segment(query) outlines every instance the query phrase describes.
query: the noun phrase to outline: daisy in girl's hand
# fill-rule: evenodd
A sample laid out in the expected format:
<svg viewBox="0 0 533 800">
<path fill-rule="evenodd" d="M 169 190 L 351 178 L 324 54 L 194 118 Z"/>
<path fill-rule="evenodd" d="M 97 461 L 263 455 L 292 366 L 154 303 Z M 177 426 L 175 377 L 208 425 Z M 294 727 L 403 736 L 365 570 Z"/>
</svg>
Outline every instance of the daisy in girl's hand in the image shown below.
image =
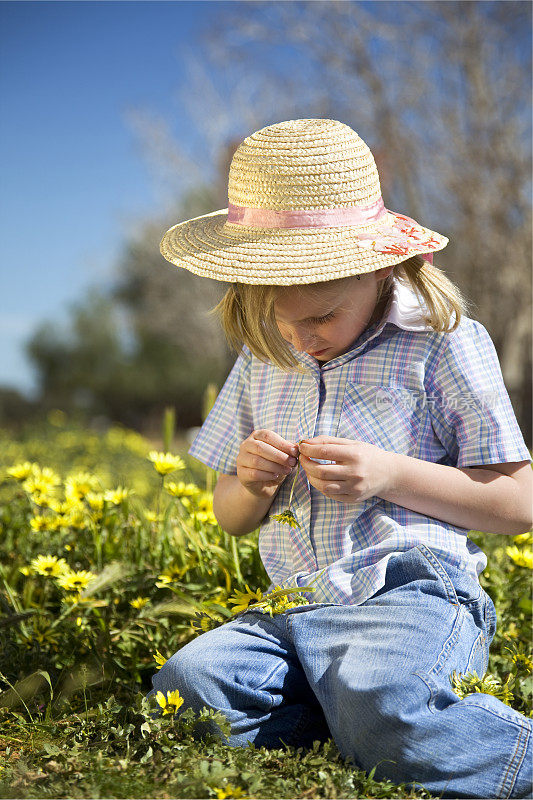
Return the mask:
<svg viewBox="0 0 533 800">
<path fill-rule="evenodd" d="M 290 508 L 288 508 L 279 514 L 270 515 L 270 519 L 281 523 L 282 524 L 287 524 L 294 528 L 299 527 L 300 526 L 296 518 Z"/>
<path fill-rule="evenodd" d="M 298 454 L 297 461 L 297 467 L 291 488 L 288 504 L 288 507 L 282 512 L 280 514 L 270 515 L 270 519 L 278 522 L 282 524 L 287 524 L 294 528 L 301 527 L 291 509 L 291 503 L 295 486 L 298 476 L 300 468 L 300 459 Z"/>
</svg>

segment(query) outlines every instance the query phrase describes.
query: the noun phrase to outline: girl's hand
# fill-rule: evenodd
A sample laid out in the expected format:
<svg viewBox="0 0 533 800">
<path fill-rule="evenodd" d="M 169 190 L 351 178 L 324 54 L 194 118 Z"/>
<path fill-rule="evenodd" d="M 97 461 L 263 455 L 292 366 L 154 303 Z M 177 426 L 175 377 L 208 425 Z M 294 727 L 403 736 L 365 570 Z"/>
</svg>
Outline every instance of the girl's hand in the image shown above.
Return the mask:
<svg viewBox="0 0 533 800">
<path fill-rule="evenodd" d="M 241 484 L 251 493 L 259 497 L 273 497 L 281 484 L 297 463 L 298 447 L 293 443 L 286 440 L 275 432 L 268 430 L 255 430 L 247 439 L 242 442 L 237 460 L 237 475 Z"/>
<path fill-rule="evenodd" d="M 387 491 L 393 476 L 391 455 L 395 455 L 372 444 L 350 439 L 325 436 L 320 436 L 307 440 L 302 440 L 299 446 L 301 467 L 305 472 L 310 483 L 324 495 L 339 502 L 361 502 L 373 496 L 379 496 Z M 332 460 L 334 464 L 320 464 L 310 459 Z"/>
</svg>

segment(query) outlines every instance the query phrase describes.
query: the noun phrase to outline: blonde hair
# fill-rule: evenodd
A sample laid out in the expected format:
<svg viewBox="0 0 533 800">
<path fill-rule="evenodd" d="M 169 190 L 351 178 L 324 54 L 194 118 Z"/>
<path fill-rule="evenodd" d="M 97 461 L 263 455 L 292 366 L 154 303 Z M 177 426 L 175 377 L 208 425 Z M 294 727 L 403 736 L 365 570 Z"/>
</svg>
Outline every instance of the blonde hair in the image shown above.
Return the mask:
<svg viewBox="0 0 533 800">
<path fill-rule="evenodd" d="M 228 344 L 239 353 L 244 343 L 260 361 L 274 364 L 283 371 L 307 372 L 294 357 L 279 330 L 275 319 L 274 308 L 275 301 L 288 289 L 295 286 L 263 285 L 233 283 L 228 289 L 220 301 L 209 313 L 218 315 Z M 419 256 L 414 256 L 394 266 L 392 273 L 378 284 L 377 306 L 382 300 L 383 312 L 390 297 L 394 278 L 410 286 L 425 304 L 429 312 L 423 320 L 436 332 L 453 332 L 459 324 L 462 315 L 470 312 L 470 305 L 457 286 L 438 268 Z M 341 283 L 356 280 L 356 275 L 325 282 L 297 286 L 308 295 L 315 289 L 322 293 L 329 288 L 337 289 Z M 454 312 L 456 317 L 454 324 L 449 328 Z"/>
</svg>

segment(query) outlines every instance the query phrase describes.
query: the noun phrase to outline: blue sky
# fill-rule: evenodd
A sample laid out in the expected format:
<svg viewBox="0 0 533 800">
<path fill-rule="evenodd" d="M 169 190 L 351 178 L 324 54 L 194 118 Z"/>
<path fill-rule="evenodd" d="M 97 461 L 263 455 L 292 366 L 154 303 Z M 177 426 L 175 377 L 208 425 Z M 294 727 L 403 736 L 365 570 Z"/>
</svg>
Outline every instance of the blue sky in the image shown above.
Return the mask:
<svg viewBox="0 0 533 800">
<path fill-rule="evenodd" d="M 161 210 L 160 196 L 136 135 L 126 117 L 128 108 L 150 108 L 170 120 L 169 107 L 183 77 L 182 54 L 185 46 L 193 47 L 206 18 L 229 4 L 218 2 L 19 2 L 0 2 L 0 161 L 2 180 L 0 195 L 0 266 L 3 286 L 0 295 L 0 385 L 15 387 L 30 395 L 35 388 L 35 376 L 21 346 L 41 320 L 67 320 L 69 304 L 81 299 L 88 285 L 109 285 L 129 224 Z M 179 116 L 171 121 L 174 135 L 191 139 L 193 131 Z"/>
<path fill-rule="evenodd" d="M 236 8 L 233 0 L 63 0 L 49 1 L 0 0 L 0 278 L 0 385 L 14 387 L 31 395 L 36 388 L 36 377 L 22 347 L 41 321 L 68 321 L 70 305 L 83 300 L 89 286 L 109 287 L 113 284 L 117 262 L 135 224 L 150 217 L 161 218 L 168 209 L 168 188 L 149 164 L 127 114 L 134 109 L 147 109 L 169 124 L 171 135 L 186 151 L 195 153 L 202 170 L 215 169 L 218 156 L 207 137 L 196 134 L 213 99 L 202 94 L 198 120 L 191 120 L 180 102 L 180 93 L 187 84 L 187 56 L 198 55 L 203 69 L 210 70 L 202 54 L 201 35 L 208 23 Z M 320 79 L 288 44 L 282 27 L 260 46 L 254 43 L 254 57 L 259 65 L 267 61 L 275 115 L 280 97 L 273 77 L 305 71 L 300 87 Z M 241 91 L 243 82 L 234 87 L 225 69 L 208 76 L 222 98 Z M 394 18 L 404 7 L 403 3 L 376 3 L 361 3 Z M 514 30 L 515 46 L 529 59 L 530 30 L 518 36 Z M 228 130 L 244 121 L 233 119 L 228 110 L 224 133 L 242 137 L 242 129 Z M 299 96 L 303 110 L 294 108 L 295 116 L 308 116 L 305 96 Z M 262 121 L 264 125 L 292 116 L 268 116 Z"/>
</svg>

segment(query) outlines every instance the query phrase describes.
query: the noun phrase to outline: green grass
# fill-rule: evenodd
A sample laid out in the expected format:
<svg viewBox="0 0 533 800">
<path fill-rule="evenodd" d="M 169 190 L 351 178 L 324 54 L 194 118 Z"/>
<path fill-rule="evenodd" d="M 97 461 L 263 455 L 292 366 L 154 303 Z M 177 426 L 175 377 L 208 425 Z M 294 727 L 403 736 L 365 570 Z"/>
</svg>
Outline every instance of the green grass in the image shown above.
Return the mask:
<svg viewBox="0 0 533 800">
<path fill-rule="evenodd" d="M 194 740 L 189 730 L 181 730 L 178 720 L 167 720 L 154 732 L 140 734 L 141 718 L 121 710 L 116 714 L 101 708 L 89 721 L 81 717 L 45 725 L 34 731 L 34 742 L 18 759 L 7 759 L 0 788 L 2 797 L 75 798 L 95 797 L 164 798 L 253 797 L 258 798 L 429 797 L 424 791 L 415 793 L 386 781 L 378 782 L 342 760 L 333 742 L 318 743 L 306 750 L 287 747 L 271 750 L 249 746 L 245 748 L 228 748 L 215 739 Z"/>
</svg>

